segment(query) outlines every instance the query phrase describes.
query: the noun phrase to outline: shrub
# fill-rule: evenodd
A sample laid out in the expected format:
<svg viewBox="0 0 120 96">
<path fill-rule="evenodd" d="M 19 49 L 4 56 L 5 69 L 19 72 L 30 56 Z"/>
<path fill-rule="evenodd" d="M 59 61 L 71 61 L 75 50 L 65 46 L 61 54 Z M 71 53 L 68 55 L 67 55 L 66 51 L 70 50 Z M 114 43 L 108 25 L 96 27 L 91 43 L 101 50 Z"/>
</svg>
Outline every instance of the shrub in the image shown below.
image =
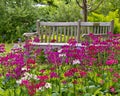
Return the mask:
<svg viewBox="0 0 120 96">
<path fill-rule="evenodd" d="M 61 3 L 59 4 L 58 7 L 54 13 L 50 13 L 52 14 L 52 21 L 78 21 L 78 19 L 81 19 L 80 10 L 81 9 L 77 6 L 76 5 L 75 3 L 71 2 L 72 3 L 65 5 L 67 4 Z"/>
<path fill-rule="evenodd" d="M 31 27 L 35 22 L 37 17 L 38 17 L 37 12 L 37 8 L 33 6 L 33 2 L 30 0 L 20 1 L 18 4 L 18 1 L 14 0 L 15 1 L 11 1 L 7 2 L 7 6 L 5 2 L 0 2 L 2 3 L 2 7 L 0 7 L 1 8 L 0 13 L 3 13 L 0 16 L 1 20 L 0 18 L 0 27 L 1 25 L 0 29 L 1 35 L 0 39 L 1 39 L 0 41 L 3 42 L 7 41 L 8 42 L 14 41 L 18 38 L 22 36 L 21 35 L 25 32 L 26 32 L 30 31 Z M 7 7 L 4 7 L 5 6 Z"/>
<path fill-rule="evenodd" d="M 108 21 L 108 22 L 113 19 L 115 23 L 114 28 L 114 33 L 120 33 L 120 27 L 119 29 L 120 24 L 118 16 L 118 10 L 117 10 L 113 12 L 111 10 L 107 16 L 105 16 L 105 15 L 92 12 L 90 16 L 88 17 L 89 21 L 100 22 Z"/>
</svg>

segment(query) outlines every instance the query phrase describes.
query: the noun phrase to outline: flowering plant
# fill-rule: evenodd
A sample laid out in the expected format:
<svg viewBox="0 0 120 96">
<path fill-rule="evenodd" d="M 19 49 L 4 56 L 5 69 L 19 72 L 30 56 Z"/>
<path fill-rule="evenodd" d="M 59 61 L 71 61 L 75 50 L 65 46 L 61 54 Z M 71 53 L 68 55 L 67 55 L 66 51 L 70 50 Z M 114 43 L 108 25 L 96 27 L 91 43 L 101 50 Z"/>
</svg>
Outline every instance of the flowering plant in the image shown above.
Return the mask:
<svg viewBox="0 0 120 96">
<path fill-rule="evenodd" d="M 3 92 L 8 92 L 4 90 L 11 90 L 10 93 L 16 91 L 16 96 L 71 96 L 119 96 L 120 94 L 120 66 L 119 62 L 120 62 L 119 56 L 120 48 L 119 35 L 115 35 L 111 33 L 109 33 L 109 37 L 105 40 L 100 36 L 97 37 L 92 34 L 90 34 L 90 43 L 89 41 L 85 41 L 81 42 L 81 46 L 77 46 L 77 44 L 76 40 L 72 38 L 68 41 L 68 45 L 62 46 L 60 50 L 54 49 L 50 46 L 49 46 L 45 49 L 37 48 L 29 43 L 25 50 L 20 51 L 16 52 L 12 52 L 0 57 L 0 69 L 1 75 L 0 83 L 1 81 L 0 87 Z M 40 59 L 41 54 L 44 58 L 44 60 Z M 9 88 L 13 88 L 15 90 L 13 90 Z M 28 57 L 29 58 L 24 58 L 24 57 Z"/>
</svg>

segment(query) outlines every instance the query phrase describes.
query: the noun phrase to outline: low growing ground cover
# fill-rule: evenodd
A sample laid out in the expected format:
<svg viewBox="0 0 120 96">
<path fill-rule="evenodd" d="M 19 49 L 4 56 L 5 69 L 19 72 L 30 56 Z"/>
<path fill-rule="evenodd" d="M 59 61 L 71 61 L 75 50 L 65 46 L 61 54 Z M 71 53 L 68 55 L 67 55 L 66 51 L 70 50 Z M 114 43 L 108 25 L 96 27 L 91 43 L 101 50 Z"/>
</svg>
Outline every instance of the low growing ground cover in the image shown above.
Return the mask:
<svg viewBox="0 0 120 96">
<path fill-rule="evenodd" d="M 119 34 L 115 35 L 109 32 L 108 35 L 108 39 L 105 40 L 100 36 L 97 37 L 92 34 L 89 35 L 89 36 L 91 40 L 87 41 L 81 42 L 82 46 L 81 47 L 77 46 L 77 42 L 73 39 L 72 38 L 68 41 L 69 45 L 62 46 L 61 49 L 53 49 L 52 46 L 47 46 L 44 50 L 39 47 L 34 47 L 36 46 L 31 45 L 31 43 L 27 41 L 24 47 L 24 49 L 20 48 L 14 49 L 10 52 L 6 54 L 5 53 L 4 44 L 1 44 L 0 47 L 1 56 L 0 57 L 0 95 L 3 96 L 119 96 L 120 94 L 120 54 L 120 44 L 119 38 L 120 38 Z"/>
</svg>

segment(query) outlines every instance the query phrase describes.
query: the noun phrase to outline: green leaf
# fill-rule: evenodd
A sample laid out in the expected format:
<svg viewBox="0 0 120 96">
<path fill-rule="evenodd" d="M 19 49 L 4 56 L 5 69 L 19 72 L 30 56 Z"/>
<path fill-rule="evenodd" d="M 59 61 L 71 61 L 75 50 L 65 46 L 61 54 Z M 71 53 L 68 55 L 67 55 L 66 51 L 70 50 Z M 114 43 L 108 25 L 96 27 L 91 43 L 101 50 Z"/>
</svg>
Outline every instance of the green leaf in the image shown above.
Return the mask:
<svg viewBox="0 0 120 96">
<path fill-rule="evenodd" d="M 94 93 L 95 96 L 99 93 L 101 92 L 99 91 L 103 88 L 98 88 Z"/>
<path fill-rule="evenodd" d="M 95 85 L 89 85 L 91 86 L 86 86 L 86 90 L 88 93 L 92 93 L 92 95 L 97 88 Z"/>
<path fill-rule="evenodd" d="M 120 93 L 120 89 L 117 89 L 116 92 Z"/>
<path fill-rule="evenodd" d="M 0 90 L 0 96 L 4 96 L 4 91 L 1 87 Z"/>
<path fill-rule="evenodd" d="M 62 92 L 62 96 L 67 96 L 68 92 L 64 92 L 66 91 Z"/>
<path fill-rule="evenodd" d="M 74 96 L 74 93 L 69 92 L 67 96 Z"/>
<path fill-rule="evenodd" d="M 105 96 L 113 96 L 109 93 L 106 93 Z"/>
<path fill-rule="evenodd" d="M 59 96 L 59 93 L 55 92 L 57 93 L 52 93 L 52 96 Z"/>
<path fill-rule="evenodd" d="M 85 96 L 91 96 L 93 94 L 87 93 L 85 94 L 83 95 Z"/>
</svg>

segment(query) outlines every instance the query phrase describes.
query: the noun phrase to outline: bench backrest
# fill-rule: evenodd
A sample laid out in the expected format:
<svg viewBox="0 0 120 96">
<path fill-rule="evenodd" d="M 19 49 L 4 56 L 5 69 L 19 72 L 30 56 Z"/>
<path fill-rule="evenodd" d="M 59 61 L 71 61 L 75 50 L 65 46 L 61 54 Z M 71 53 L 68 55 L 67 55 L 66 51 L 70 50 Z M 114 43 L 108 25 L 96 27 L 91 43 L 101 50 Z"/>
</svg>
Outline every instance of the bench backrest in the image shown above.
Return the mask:
<svg viewBox="0 0 120 96">
<path fill-rule="evenodd" d="M 109 36 L 108 35 L 107 33 L 109 32 L 113 32 L 114 28 L 114 20 L 110 21 L 112 22 L 81 22 L 80 24 L 80 28 L 82 36 L 83 37 L 87 36 L 88 37 L 90 32 L 91 33 L 92 33 L 97 36 L 99 35 L 105 37 Z"/>
<path fill-rule="evenodd" d="M 42 43 L 43 42 L 50 42 L 52 40 L 57 40 L 55 41 L 59 43 L 66 42 L 71 38 L 75 38 L 79 43 L 80 41 L 80 39 L 85 36 L 86 36 L 90 33 L 92 33 L 96 35 L 107 35 L 107 32 L 113 32 L 114 25 L 114 21 L 113 20 L 110 22 L 81 22 L 80 20 L 77 22 L 40 22 L 38 19 L 37 22 L 37 32 L 39 35 Z"/>
<path fill-rule="evenodd" d="M 78 29 L 77 31 L 78 26 L 78 22 L 41 22 L 37 21 L 37 31 L 40 35 L 41 42 L 50 42 L 52 40 L 56 40 L 56 42 L 61 42 L 59 43 L 66 42 L 70 39 L 68 38 L 73 38 L 77 39 L 78 33 Z"/>
</svg>

